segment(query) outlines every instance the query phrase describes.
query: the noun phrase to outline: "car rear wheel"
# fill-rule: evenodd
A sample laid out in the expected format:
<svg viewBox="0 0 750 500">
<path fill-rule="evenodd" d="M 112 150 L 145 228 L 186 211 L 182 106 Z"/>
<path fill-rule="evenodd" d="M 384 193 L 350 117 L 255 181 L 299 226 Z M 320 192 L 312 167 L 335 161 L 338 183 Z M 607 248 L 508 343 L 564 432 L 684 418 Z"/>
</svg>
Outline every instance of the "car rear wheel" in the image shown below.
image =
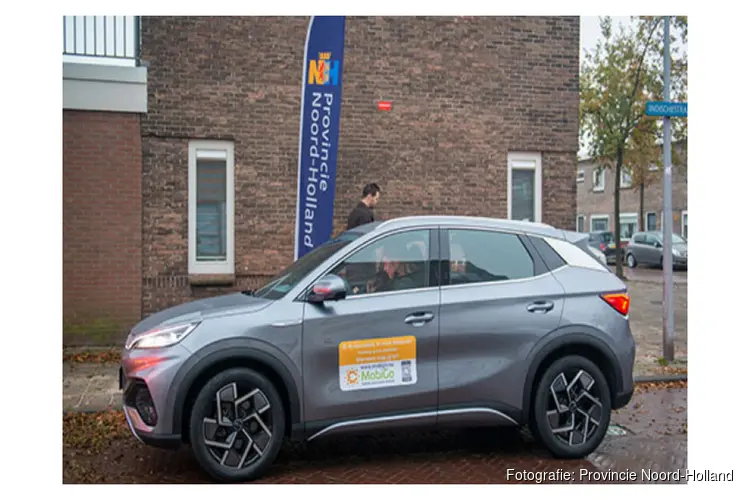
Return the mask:
<svg viewBox="0 0 750 500">
<path fill-rule="evenodd" d="M 634 268 L 638 265 L 633 254 L 632 253 L 628 253 L 626 258 L 626 262 L 629 268 Z"/>
<path fill-rule="evenodd" d="M 581 356 L 571 355 L 557 360 L 544 372 L 535 390 L 532 428 L 536 438 L 557 458 L 583 458 L 595 450 L 601 443 L 605 436 L 611 416 L 611 399 L 610 392 L 606 379 L 599 368 L 590 360 Z"/>
<path fill-rule="evenodd" d="M 233 368 L 224 371 L 210 379 L 199 393 L 193 406 L 190 418 L 190 440 L 194 455 L 203 469 L 214 479 L 223 482 L 251 481 L 261 476 L 274 461 L 281 447 L 285 433 L 285 417 L 283 404 L 276 388 L 265 376 L 253 370 L 245 368 Z"/>
</svg>

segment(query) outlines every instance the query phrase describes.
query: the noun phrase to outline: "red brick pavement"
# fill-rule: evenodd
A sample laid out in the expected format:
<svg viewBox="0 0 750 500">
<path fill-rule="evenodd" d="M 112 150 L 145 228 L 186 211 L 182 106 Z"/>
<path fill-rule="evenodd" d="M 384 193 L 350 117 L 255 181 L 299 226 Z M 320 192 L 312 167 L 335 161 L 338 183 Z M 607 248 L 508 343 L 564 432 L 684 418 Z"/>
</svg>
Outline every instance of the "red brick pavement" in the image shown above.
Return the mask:
<svg viewBox="0 0 750 500">
<path fill-rule="evenodd" d="M 400 483 L 421 484 L 448 483 L 457 484 L 535 482 L 533 478 L 522 482 L 507 476 L 508 469 L 529 474 L 537 472 L 554 473 L 558 471 L 572 473 L 571 482 L 583 482 L 581 471 L 618 472 L 636 470 L 640 482 L 642 468 L 669 472 L 687 466 L 686 407 L 686 389 L 637 393 L 629 406 L 613 414 L 612 422 L 633 432 L 625 436 L 608 436 L 599 449 L 586 460 L 555 460 L 524 432 L 489 429 L 466 431 L 425 432 L 333 438 L 303 445 L 286 445 L 267 475 L 259 483 L 344 483 L 373 484 Z M 128 437 L 114 440 L 99 454 L 89 454 L 83 449 L 63 448 L 64 472 L 64 483 L 203 483 L 211 481 L 200 469 L 187 448 L 174 452 L 149 448 Z M 587 478 L 593 482 L 616 482 L 597 479 Z"/>
</svg>

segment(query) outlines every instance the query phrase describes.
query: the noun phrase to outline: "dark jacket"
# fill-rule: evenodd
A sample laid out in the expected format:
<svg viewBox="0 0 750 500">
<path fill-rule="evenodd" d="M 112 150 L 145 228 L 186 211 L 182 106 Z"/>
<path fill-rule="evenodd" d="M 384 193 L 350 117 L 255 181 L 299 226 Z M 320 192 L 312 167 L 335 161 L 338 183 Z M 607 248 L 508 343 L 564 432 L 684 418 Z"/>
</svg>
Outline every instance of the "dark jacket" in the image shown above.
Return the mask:
<svg viewBox="0 0 750 500">
<path fill-rule="evenodd" d="M 360 201 L 350 214 L 348 218 L 347 226 L 347 230 L 375 221 L 373 210 Z"/>
</svg>

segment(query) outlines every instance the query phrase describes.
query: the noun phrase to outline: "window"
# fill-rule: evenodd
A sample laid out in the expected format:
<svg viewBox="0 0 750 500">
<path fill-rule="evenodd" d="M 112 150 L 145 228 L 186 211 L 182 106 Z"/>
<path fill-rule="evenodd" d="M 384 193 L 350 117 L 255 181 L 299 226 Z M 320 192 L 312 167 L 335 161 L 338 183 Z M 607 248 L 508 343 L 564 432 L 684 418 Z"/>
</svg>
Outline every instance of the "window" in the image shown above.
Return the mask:
<svg viewBox="0 0 750 500">
<path fill-rule="evenodd" d="M 687 210 L 683 211 L 682 212 L 681 235 L 686 241 L 688 237 L 688 214 Z"/>
<path fill-rule="evenodd" d="M 577 232 L 584 232 L 585 230 L 585 216 L 583 215 L 578 215 L 577 217 L 577 221 L 576 228 Z"/>
<path fill-rule="evenodd" d="M 592 215 L 590 218 L 590 232 L 605 231 L 609 230 L 609 215 Z"/>
<path fill-rule="evenodd" d="M 645 243 L 650 246 L 656 246 L 659 241 L 655 235 L 649 234 L 647 235 L 646 236 L 646 241 Z"/>
<path fill-rule="evenodd" d="M 285 296 L 290 290 L 338 251 L 357 239 L 362 235 L 353 231 L 346 231 L 304 255 L 274 277 L 265 285 L 256 291 L 254 295 L 271 300 L 277 300 Z"/>
<path fill-rule="evenodd" d="M 585 178 L 585 173 L 584 169 L 579 169 L 577 173 L 577 177 L 576 179 L 577 183 L 579 183 L 584 182 Z"/>
<path fill-rule="evenodd" d="M 393 234 L 377 240 L 359 250 L 333 269 L 332 273 L 340 276 L 346 281 L 351 295 L 361 295 L 371 293 L 408 290 L 429 287 L 429 230 L 413 230 Z"/>
<path fill-rule="evenodd" d="M 638 225 L 638 215 L 635 213 L 624 213 L 620 215 L 620 235 L 621 239 L 630 239 L 635 232 L 639 230 Z"/>
<path fill-rule="evenodd" d="M 188 215 L 188 237 L 189 257 L 188 270 L 190 274 L 234 274 L 234 145 L 229 142 L 207 141 L 192 141 L 189 145 L 188 172 L 188 194 L 189 198 Z"/>
<path fill-rule="evenodd" d="M 649 231 L 655 231 L 657 228 L 657 216 L 656 212 L 648 212 L 646 215 L 646 230 Z"/>
<path fill-rule="evenodd" d="M 633 239 L 634 243 L 641 244 L 645 244 L 646 242 L 646 235 L 642 233 L 638 233 L 633 236 Z"/>
<path fill-rule="evenodd" d="M 535 153 L 509 153 L 508 158 L 508 219 L 541 222 L 542 200 L 542 169 L 541 154 Z"/>
<path fill-rule="evenodd" d="M 534 261 L 517 235 L 499 232 L 476 230 L 461 230 L 448 230 L 450 243 L 450 285 L 502 281 L 534 277 Z"/>
<path fill-rule="evenodd" d="M 593 170 L 593 176 L 593 188 L 592 188 L 594 192 L 599 192 L 604 191 L 605 185 L 605 170 L 600 167 Z"/>
<path fill-rule="evenodd" d="M 632 188 L 632 171 L 624 166 L 621 168 L 620 183 L 620 187 L 624 189 Z"/>
</svg>

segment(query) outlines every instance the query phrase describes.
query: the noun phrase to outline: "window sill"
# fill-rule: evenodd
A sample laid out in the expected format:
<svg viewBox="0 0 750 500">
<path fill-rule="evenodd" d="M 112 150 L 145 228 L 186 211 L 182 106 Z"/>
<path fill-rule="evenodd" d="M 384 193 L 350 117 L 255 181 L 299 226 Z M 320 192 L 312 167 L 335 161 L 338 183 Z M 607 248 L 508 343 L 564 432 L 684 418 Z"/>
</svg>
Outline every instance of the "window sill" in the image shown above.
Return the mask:
<svg viewBox="0 0 750 500">
<path fill-rule="evenodd" d="M 603 193 L 604 191 L 604 189 L 602 188 L 600 189 L 592 189 L 592 192 L 597 193 Z"/>
<path fill-rule="evenodd" d="M 235 282 L 235 274 L 191 274 L 189 277 L 189 282 L 191 286 L 232 286 Z"/>
</svg>

